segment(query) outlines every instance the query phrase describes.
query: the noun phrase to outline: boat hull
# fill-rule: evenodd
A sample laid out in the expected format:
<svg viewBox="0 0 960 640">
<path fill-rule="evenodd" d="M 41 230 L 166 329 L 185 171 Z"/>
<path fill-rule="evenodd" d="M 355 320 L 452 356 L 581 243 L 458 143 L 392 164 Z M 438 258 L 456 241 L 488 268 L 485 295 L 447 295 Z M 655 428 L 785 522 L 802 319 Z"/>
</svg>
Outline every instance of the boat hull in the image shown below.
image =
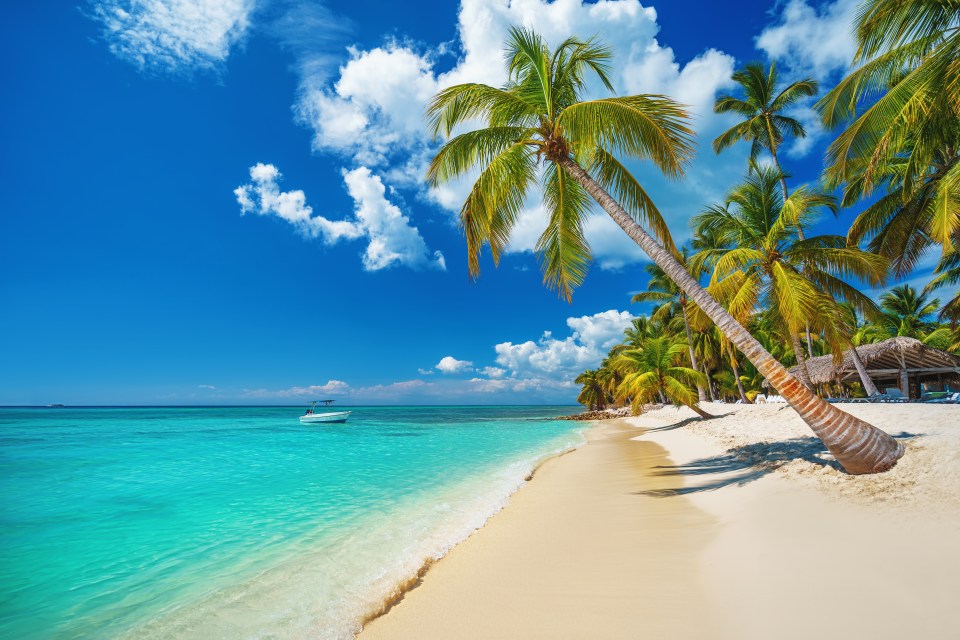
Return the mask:
<svg viewBox="0 0 960 640">
<path fill-rule="evenodd" d="M 341 412 L 336 412 L 302 415 L 299 419 L 301 423 L 311 424 L 318 423 L 345 423 L 352 412 L 348 411 Z"/>
</svg>

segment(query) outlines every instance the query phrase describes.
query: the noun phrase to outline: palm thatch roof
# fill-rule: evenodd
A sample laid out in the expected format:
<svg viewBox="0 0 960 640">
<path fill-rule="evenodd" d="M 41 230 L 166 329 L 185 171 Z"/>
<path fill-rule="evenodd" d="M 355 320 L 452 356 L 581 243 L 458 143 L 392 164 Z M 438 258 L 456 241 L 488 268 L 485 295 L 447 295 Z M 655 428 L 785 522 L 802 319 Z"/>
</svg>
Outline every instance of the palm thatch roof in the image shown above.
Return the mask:
<svg viewBox="0 0 960 640">
<path fill-rule="evenodd" d="M 940 377 L 960 381 L 960 357 L 925 345 L 917 339 L 901 336 L 855 348 L 871 377 L 875 382 L 898 380 L 901 371 L 905 368 L 910 377 L 932 378 Z M 806 360 L 812 384 L 822 384 L 840 381 L 847 382 L 860 380 L 850 350 L 846 350 L 840 364 L 835 363 L 833 355 L 821 356 Z M 796 375 L 797 366 L 790 369 L 790 373 Z M 764 380 L 764 387 L 769 385 Z"/>
</svg>

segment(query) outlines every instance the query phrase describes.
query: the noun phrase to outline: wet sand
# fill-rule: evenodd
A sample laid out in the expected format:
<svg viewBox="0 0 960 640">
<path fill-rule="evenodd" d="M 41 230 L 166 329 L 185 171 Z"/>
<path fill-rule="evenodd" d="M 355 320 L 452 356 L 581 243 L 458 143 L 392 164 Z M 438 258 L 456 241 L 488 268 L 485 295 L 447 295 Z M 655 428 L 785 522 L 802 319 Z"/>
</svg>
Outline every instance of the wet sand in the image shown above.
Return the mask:
<svg viewBox="0 0 960 640">
<path fill-rule="evenodd" d="M 431 567 L 419 585 L 385 615 L 370 622 L 359 637 L 365 640 L 379 639 L 476 638 L 571 638 L 698 637 L 705 598 L 695 584 L 699 551 L 709 542 L 712 518 L 683 498 L 668 501 L 648 496 L 642 492 L 674 484 L 672 479 L 651 477 L 651 470 L 669 463 L 663 448 L 654 443 L 633 440 L 641 431 L 619 420 L 593 428 L 584 447 L 544 463 L 532 480 L 513 496 L 508 506 L 468 540 Z"/>
<path fill-rule="evenodd" d="M 882 405 L 844 405 L 846 409 L 903 439 L 908 453 L 892 471 L 875 476 L 848 476 L 841 471 L 789 406 L 706 405 L 719 418 L 702 423 L 687 409 L 664 408 L 633 419 L 603 422 L 589 432 L 588 445 L 547 462 L 498 515 L 429 569 L 420 583 L 383 616 L 369 622 L 360 639 L 466 639 L 707 638 L 715 639 L 808 638 L 960 638 L 960 445 L 960 406 Z"/>
</svg>

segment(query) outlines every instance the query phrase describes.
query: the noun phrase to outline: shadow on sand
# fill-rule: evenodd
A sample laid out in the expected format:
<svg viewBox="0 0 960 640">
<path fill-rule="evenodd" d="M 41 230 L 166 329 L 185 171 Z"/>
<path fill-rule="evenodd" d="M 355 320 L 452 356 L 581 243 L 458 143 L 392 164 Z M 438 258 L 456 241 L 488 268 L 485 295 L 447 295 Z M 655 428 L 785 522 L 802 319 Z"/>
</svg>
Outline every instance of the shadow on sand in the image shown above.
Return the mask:
<svg viewBox="0 0 960 640">
<path fill-rule="evenodd" d="M 794 460 L 803 460 L 819 467 L 831 467 L 845 474 L 840 465 L 826 449 L 818 438 L 812 436 L 782 441 L 757 443 L 730 449 L 721 455 L 697 460 L 681 465 L 661 465 L 654 467 L 654 475 L 658 477 L 677 477 L 678 484 L 684 484 L 682 477 L 713 476 L 708 482 L 691 486 L 682 486 L 642 491 L 636 494 L 654 497 L 669 497 L 714 490 L 733 485 L 742 486 L 768 474 Z M 921 437 L 904 431 L 893 436 L 898 439 L 904 440 Z M 676 428 L 691 420 L 685 420 L 680 423 L 656 430 L 663 430 Z"/>
</svg>

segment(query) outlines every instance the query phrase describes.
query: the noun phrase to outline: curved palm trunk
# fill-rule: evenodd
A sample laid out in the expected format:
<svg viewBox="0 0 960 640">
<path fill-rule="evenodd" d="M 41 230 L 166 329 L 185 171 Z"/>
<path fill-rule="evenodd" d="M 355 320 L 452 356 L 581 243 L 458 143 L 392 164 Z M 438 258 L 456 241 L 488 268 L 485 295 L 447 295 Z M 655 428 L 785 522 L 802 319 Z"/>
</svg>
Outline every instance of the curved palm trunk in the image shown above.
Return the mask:
<svg viewBox="0 0 960 640">
<path fill-rule="evenodd" d="M 806 362 L 805 354 L 798 334 L 794 332 L 790 333 L 791 342 L 797 361 L 797 377 L 807 388 L 812 390 L 813 388 Z"/>
<path fill-rule="evenodd" d="M 866 370 L 865 365 L 859 355 L 855 346 L 851 343 L 850 347 L 853 361 L 863 384 L 866 393 L 868 397 L 877 394 L 878 391 L 872 380 Z"/>
<path fill-rule="evenodd" d="M 711 419 L 717 416 L 708 413 L 703 410 L 696 404 L 687 405 L 703 419 Z"/>
<path fill-rule="evenodd" d="M 698 365 L 693 346 L 692 335 L 685 305 L 680 308 L 682 308 L 682 312 L 686 334 L 690 360 L 692 368 L 697 371 L 700 370 Z M 705 389 L 702 384 L 697 383 L 699 402 L 706 402 L 707 398 Z"/>
<path fill-rule="evenodd" d="M 565 154 L 555 160 L 585 189 L 611 217 L 695 303 L 705 312 L 724 334 L 757 368 L 777 391 L 789 402 L 845 469 L 852 474 L 877 473 L 893 467 L 904 452 L 903 446 L 888 434 L 824 401 L 796 379 L 743 327 L 685 270 L 675 257 L 658 243 L 578 164 Z"/>
</svg>

